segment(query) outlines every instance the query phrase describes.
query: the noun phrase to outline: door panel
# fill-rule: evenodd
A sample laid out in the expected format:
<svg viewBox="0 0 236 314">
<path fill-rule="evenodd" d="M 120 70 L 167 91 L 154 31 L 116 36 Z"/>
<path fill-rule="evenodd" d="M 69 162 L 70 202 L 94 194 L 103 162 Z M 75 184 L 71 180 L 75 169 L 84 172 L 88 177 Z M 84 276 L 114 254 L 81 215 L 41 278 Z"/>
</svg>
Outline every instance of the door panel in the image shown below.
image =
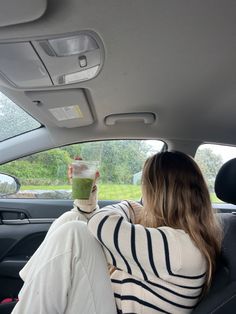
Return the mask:
<svg viewBox="0 0 236 314">
<path fill-rule="evenodd" d="M 0 301 L 6 298 L 16 298 L 24 282 L 19 278 L 19 272 L 42 242 L 53 220 L 72 207 L 72 201 L 43 200 L 27 199 L 15 199 L 11 200 L 5 199 L 1 199 L 0 202 Z M 10 313 L 14 304 L 0 304 L 0 313 Z"/>
<path fill-rule="evenodd" d="M 0 202 L 0 301 L 9 297 L 16 298 L 23 283 L 19 276 L 19 272 L 41 243 L 43 240 L 52 222 L 61 215 L 72 208 L 73 204 L 72 200 L 52 200 L 30 199 L 1 199 Z M 11 313 L 10 305 L 0 305 L 0 313 L 3 313 L 3 308 L 5 313 Z M 116 201 L 103 201 L 98 204 L 102 207 L 112 203 L 116 203 Z"/>
</svg>

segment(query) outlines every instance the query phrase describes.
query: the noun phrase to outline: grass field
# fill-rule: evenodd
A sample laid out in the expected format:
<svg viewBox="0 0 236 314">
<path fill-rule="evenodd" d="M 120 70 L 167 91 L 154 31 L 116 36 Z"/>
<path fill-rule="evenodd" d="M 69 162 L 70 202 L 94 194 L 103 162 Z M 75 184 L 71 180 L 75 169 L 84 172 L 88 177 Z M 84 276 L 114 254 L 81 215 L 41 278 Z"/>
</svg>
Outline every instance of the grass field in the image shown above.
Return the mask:
<svg viewBox="0 0 236 314">
<path fill-rule="evenodd" d="M 134 185 L 123 185 L 103 184 L 99 184 L 99 199 L 102 200 L 119 200 L 128 199 L 139 200 L 141 196 L 141 191 L 140 186 Z M 50 190 L 48 191 L 55 190 L 71 190 L 71 185 L 67 185 L 55 186 L 52 185 L 48 186 L 23 186 L 21 187 L 21 191 L 28 190 Z M 213 203 L 217 203 L 222 202 L 216 197 L 215 193 L 211 193 L 211 199 Z"/>
<path fill-rule="evenodd" d="M 219 199 L 218 199 L 215 193 L 210 193 L 212 203 L 224 203 Z"/>
<path fill-rule="evenodd" d="M 141 193 L 140 186 L 134 185 L 119 185 L 103 184 L 99 184 L 99 199 L 102 200 L 114 200 L 131 199 L 136 200 L 140 199 Z M 60 186 L 23 186 L 21 187 L 21 191 L 28 190 L 50 190 L 48 191 L 55 190 L 71 190 L 71 186 L 69 185 L 62 185 Z"/>
</svg>

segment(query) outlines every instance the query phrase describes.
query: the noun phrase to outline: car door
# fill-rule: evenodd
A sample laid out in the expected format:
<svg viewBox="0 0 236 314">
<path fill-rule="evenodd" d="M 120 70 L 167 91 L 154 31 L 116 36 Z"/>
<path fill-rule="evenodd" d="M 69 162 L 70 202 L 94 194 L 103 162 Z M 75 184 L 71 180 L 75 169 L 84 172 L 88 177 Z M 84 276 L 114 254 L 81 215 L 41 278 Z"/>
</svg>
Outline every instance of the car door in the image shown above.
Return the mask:
<svg viewBox="0 0 236 314">
<path fill-rule="evenodd" d="M 1 199 L 0 202 L 0 264 L 0 300 L 13 299 L 11 303 L 6 303 L 0 304 L 0 313 L 10 313 L 13 304 L 15 304 L 14 299 L 18 297 L 18 293 L 22 286 L 23 282 L 19 276 L 19 272 L 36 250 L 43 240 L 52 222 L 58 217 L 66 211 L 71 209 L 73 204 L 72 200 L 59 200 L 11 199 Z M 105 201 L 99 203 L 102 207 L 115 201 Z"/>
<path fill-rule="evenodd" d="M 164 143 L 160 141 L 122 140 L 118 141 L 106 141 L 78 144 L 50 150 L 29 156 L 0 166 L 0 171 L 17 176 L 22 185 L 20 191 L 16 194 L 0 199 L 0 301 L 5 300 L 13 302 L 0 304 L 0 313 L 10 313 L 23 283 L 19 276 L 19 272 L 42 242 L 52 222 L 61 215 L 72 208 L 73 204 L 71 197 L 71 187 L 68 181 L 67 174 L 68 166 L 77 155 L 81 156 L 85 159 L 99 161 L 100 181 L 98 185 L 99 191 L 99 206 L 103 207 L 123 199 L 130 199 L 139 200 L 141 195 L 140 185 L 141 177 L 141 171 L 143 163 L 148 156 L 163 149 Z"/>
<path fill-rule="evenodd" d="M 7 298 L 16 298 L 22 285 L 22 281 L 19 277 L 19 271 L 21 269 L 43 240 L 53 220 L 71 207 L 71 202 L 69 201 L 63 204 L 58 201 L 47 202 L 40 200 L 12 199 L 14 200 L 2 199 L 0 202 L 0 264 L 0 300 L 3 300 Z"/>
</svg>

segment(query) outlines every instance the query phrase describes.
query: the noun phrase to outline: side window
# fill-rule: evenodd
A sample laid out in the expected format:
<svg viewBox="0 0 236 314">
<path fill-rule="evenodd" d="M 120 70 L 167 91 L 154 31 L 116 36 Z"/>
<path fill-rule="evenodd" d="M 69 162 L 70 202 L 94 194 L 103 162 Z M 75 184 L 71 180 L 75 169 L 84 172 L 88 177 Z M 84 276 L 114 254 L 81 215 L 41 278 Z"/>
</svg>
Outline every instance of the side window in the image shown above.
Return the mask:
<svg viewBox="0 0 236 314">
<path fill-rule="evenodd" d="M 7 198 L 69 199 L 71 199 L 71 186 L 68 181 L 67 176 L 67 170 L 68 166 L 76 156 L 80 156 L 85 160 L 99 161 L 100 178 L 98 183 L 99 189 L 99 199 L 102 200 L 140 199 L 141 195 L 140 185 L 142 166 L 147 157 L 162 150 L 164 145 L 163 141 L 151 140 L 114 140 L 110 141 L 102 141 L 85 143 L 72 145 L 60 148 L 53 149 L 16 160 L 0 166 L 0 172 L 4 172 L 16 176 L 21 183 L 21 190 L 16 194 Z"/>
<path fill-rule="evenodd" d="M 218 203 L 223 202 L 217 198 L 214 189 L 215 178 L 220 168 L 224 163 L 233 158 L 236 158 L 236 147 L 219 145 L 209 144 L 202 144 L 198 149 L 196 153 L 195 158 L 202 171 L 209 188 L 211 199 L 213 203 Z"/>
</svg>

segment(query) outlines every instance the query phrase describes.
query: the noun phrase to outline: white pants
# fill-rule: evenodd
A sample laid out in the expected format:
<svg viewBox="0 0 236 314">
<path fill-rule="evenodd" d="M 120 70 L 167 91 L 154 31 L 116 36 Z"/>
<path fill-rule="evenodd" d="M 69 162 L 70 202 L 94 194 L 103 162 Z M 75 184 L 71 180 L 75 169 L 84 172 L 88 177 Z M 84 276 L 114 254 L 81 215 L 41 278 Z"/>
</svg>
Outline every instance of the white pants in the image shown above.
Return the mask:
<svg viewBox="0 0 236 314">
<path fill-rule="evenodd" d="M 78 221 L 72 221 L 66 223 L 50 234 L 42 244 L 22 271 L 22 276 L 25 282 L 23 287 L 19 295 L 19 301 L 11 314 L 113 314 L 117 313 L 106 262 L 104 254 L 100 245 L 88 231 L 86 223 Z"/>
</svg>

